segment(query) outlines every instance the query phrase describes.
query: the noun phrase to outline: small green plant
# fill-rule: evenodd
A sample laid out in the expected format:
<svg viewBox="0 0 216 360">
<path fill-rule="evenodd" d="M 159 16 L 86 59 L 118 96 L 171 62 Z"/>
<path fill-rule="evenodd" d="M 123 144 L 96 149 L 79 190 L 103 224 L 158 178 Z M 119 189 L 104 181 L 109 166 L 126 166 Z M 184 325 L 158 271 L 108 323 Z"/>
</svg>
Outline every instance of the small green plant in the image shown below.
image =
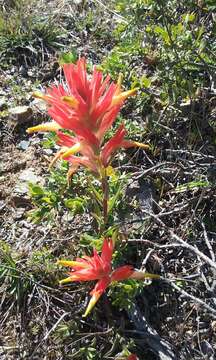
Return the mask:
<svg viewBox="0 0 216 360">
<path fill-rule="evenodd" d="M 26 259 L 21 252 L 16 252 L 18 253 L 13 252 L 10 246 L 1 240 L 0 245 L 0 288 L 6 295 L 2 301 L 6 304 L 10 304 L 14 302 L 18 308 L 22 308 L 26 302 L 35 284 L 43 280 L 43 284 L 49 285 L 55 283 L 57 274 L 55 263 L 55 258 L 46 247 L 39 251 L 34 251 L 30 257 Z"/>
<path fill-rule="evenodd" d="M 29 1 L 21 0 L 19 1 L 14 1 L 9 9 L 3 7 L 0 10 L 0 54 L 3 66 L 7 67 L 14 63 L 18 64 L 37 63 L 44 55 L 44 49 L 53 47 L 57 48 L 60 47 L 59 39 L 62 37 L 63 33 L 61 29 L 56 25 L 55 20 L 51 16 L 49 19 L 41 17 L 37 12 L 37 8 L 34 0 Z"/>
<path fill-rule="evenodd" d="M 179 192 L 184 192 L 190 190 L 198 189 L 201 188 L 205 188 L 209 186 L 211 184 L 207 181 L 203 180 L 196 180 L 198 181 L 194 181 L 186 183 L 182 185 L 178 185 L 175 190 L 175 191 L 181 193 Z"/>
<path fill-rule="evenodd" d="M 35 282 L 37 283 L 38 282 L 43 281 L 43 284 L 50 286 L 50 284 L 56 283 L 57 281 L 58 272 L 57 272 L 55 264 L 55 258 L 52 253 L 47 247 L 44 247 L 40 250 L 35 250 L 32 254 L 27 261 L 26 266 L 30 272 L 31 272 Z"/>
<path fill-rule="evenodd" d="M 22 260 L 19 254 L 13 254 L 11 249 L 5 242 L 1 242 L 0 245 L 0 286 L 6 295 L 6 298 L 3 299 L 4 302 L 11 302 L 12 300 L 16 303 L 18 308 L 21 308 L 26 300 L 29 293 L 30 293 L 33 286 L 33 283 L 31 277 L 25 273 L 25 272 L 22 268 Z"/>
<path fill-rule="evenodd" d="M 59 63 L 61 66 L 65 64 L 75 63 L 77 60 L 77 54 L 75 50 L 72 51 L 64 53 L 61 53 L 59 59 Z"/>
<path fill-rule="evenodd" d="M 200 86 L 205 85 L 205 77 L 200 75 L 205 73 L 205 67 L 212 74 L 215 62 L 214 55 L 214 30 L 210 24 L 208 29 L 206 23 L 201 21 L 197 22 L 197 13 L 199 10 L 199 2 L 195 1 L 174 1 L 134 0 L 129 3 L 119 0 L 114 3 L 115 10 L 124 16 L 124 20 L 117 25 L 113 32 L 113 34 L 116 39 L 116 44 L 108 57 L 104 59 L 102 66 L 104 70 L 112 74 L 113 78 L 120 71 L 126 74 L 127 81 L 133 85 L 133 77 L 137 86 L 148 88 L 150 84 L 157 84 L 157 91 L 160 95 L 161 103 L 165 105 L 168 103 L 177 103 L 180 98 L 189 99 L 196 97 L 197 90 Z M 203 4 L 203 12 L 202 17 L 206 16 L 206 12 L 210 12 L 213 5 L 211 1 L 205 3 L 206 9 Z M 143 72 L 140 72 L 140 66 L 134 66 L 143 63 Z M 147 96 L 146 100 L 150 101 L 151 97 Z M 181 8 L 181 11 L 176 11 L 176 8 Z"/>
<path fill-rule="evenodd" d="M 130 278 L 123 283 L 113 283 L 113 284 L 108 294 L 111 298 L 112 300 L 112 304 L 116 306 L 120 309 L 124 309 L 129 310 L 130 308 L 134 303 L 135 297 L 141 294 L 145 286 L 147 286 L 147 282 L 139 282 Z"/>
<path fill-rule="evenodd" d="M 100 360 L 100 356 L 101 356 L 98 352 L 96 348 L 96 342 L 95 337 L 91 342 L 91 343 L 86 346 L 81 346 L 78 351 L 77 351 L 71 355 L 71 358 L 74 359 L 85 360 L 83 359 L 90 360 Z"/>
<path fill-rule="evenodd" d="M 67 163 L 63 162 L 60 167 L 55 169 L 52 171 L 47 183 L 46 186 L 41 186 L 33 183 L 29 183 L 29 193 L 35 208 L 29 212 L 29 216 L 34 222 L 38 222 L 42 220 L 51 221 L 51 222 L 63 212 L 70 212 L 71 215 L 82 214 L 85 210 L 87 206 L 89 197 L 85 196 L 83 192 L 86 186 L 84 182 L 82 185 L 80 179 L 74 179 L 74 188 L 68 187 L 66 176 L 68 169 Z M 46 146 L 50 146 L 50 144 L 54 140 L 50 139 L 45 141 Z"/>
</svg>

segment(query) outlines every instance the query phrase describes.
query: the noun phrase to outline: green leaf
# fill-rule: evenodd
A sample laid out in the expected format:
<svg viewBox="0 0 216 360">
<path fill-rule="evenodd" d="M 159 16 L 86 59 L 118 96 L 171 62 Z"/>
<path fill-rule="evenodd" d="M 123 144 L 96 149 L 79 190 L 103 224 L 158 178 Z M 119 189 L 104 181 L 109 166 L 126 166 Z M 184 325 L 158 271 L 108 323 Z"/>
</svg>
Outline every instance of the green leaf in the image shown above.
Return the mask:
<svg viewBox="0 0 216 360">
<path fill-rule="evenodd" d="M 95 199 L 102 208 L 103 205 L 103 199 L 102 195 L 98 192 L 94 186 L 95 185 L 90 184 L 89 186 L 91 191 L 93 194 Z"/>
<path fill-rule="evenodd" d="M 103 243 L 103 238 L 95 238 L 95 237 L 90 235 L 86 233 L 84 233 L 83 235 L 82 233 L 80 240 L 80 244 L 84 246 L 85 247 L 91 246 L 92 247 L 99 251 L 101 251 L 101 250 Z"/>
<path fill-rule="evenodd" d="M 151 79 L 146 77 L 147 76 L 143 76 L 142 75 L 141 80 L 140 82 L 143 87 L 148 88 L 151 86 Z"/>
<path fill-rule="evenodd" d="M 194 21 L 196 17 L 197 16 L 193 13 L 186 13 L 188 14 L 184 14 L 182 17 L 183 21 L 187 24 L 191 22 L 195 22 Z"/>
<path fill-rule="evenodd" d="M 70 52 L 61 54 L 59 59 L 59 63 L 61 66 L 65 64 L 75 63 L 77 60 L 77 54 L 75 50 L 73 50 Z"/>
<path fill-rule="evenodd" d="M 163 28 L 159 26 L 155 26 L 154 31 L 156 34 L 160 35 L 165 43 L 165 44 L 170 45 L 170 40 L 168 32 Z"/>
<path fill-rule="evenodd" d="M 109 200 L 108 205 L 108 214 L 112 211 L 115 205 L 116 201 L 117 201 L 122 189 L 121 185 L 120 184 L 115 195 Z"/>
<path fill-rule="evenodd" d="M 198 29 L 198 33 L 197 36 L 196 41 L 199 41 L 202 36 L 203 35 L 205 31 L 205 27 L 203 25 Z"/>
<path fill-rule="evenodd" d="M 64 201 L 65 206 L 69 209 L 72 210 L 73 214 L 76 214 L 83 213 L 84 210 L 85 200 L 81 198 L 78 198 L 74 199 L 68 199 Z"/>
<path fill-rule="evenodd" d="M 52 204 L 53 203 L 53 199 L 51 197 L 45 196 L 47 197 L 43 197 L 41 200 L 46 203 L 48 204 Z"/>
<path fill-rule="evenodd" d="M 37 196 L 43 196 L 44 194 L 44 190 L 42 186 L 41 188 L 41 186 L 30 183 L 29 182 L 29 187 L 30 195 L 34 197 Z"/>
<path fill-rule="evenodd" d="M 209 182 L 207 181 L 194 181 L 181 185 L 177 186 L 175 190 L 177 191 L 175 192 L 183 192 L 189 190 L 195 189 L 196 188 L 205 187 L 209 186 Z"/>
</svg>

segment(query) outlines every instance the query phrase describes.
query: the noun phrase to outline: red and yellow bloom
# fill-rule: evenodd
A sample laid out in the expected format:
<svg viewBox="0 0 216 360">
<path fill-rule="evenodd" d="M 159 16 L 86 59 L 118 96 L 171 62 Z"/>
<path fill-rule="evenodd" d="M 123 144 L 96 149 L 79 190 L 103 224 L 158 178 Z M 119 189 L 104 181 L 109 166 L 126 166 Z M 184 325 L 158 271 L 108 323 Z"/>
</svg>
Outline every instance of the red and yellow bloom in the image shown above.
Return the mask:
<svg viewBox="0 0 216 360">
<path fill-rule="evenodd" d="M 112 239 L 105 239 L 103 245 L 101 255 L 100 257 L 98 253 L 94 248 L 92 257 L 86 256 L 81 257 L 83 258 L 78 258 L 74 261 L 63 260 L 59 260 L 57 264 L 70 267 L 72 271 L 69 273 L 69 277 L 60 281 L 60 284 L 65 284 L 70 282 L 79 281 L 85 281 L 98 280 L 94 288 L 90 294 L 92 296 L 85 313 L 84 316 L 87 316 L 101 296 L 106 289 L 112 282 L 117 281 L 121 281 L 130 278 L 136 279 L 153 278 L 157 279 L 161 276 L 138 271 L 134 269 L 131 265 L 125 265 L 113 270 L 111 265 L 113 250 L 113 243 Z"/>
<path fill-rule="evenodd" d="M 105 144 L 103 144 L 104 134 L 110 129 L 126 98 L 135 94 L 137 89 L 122 92 L 121 87 L 122 76 L 120 75 L 117 83 L 111 82 L 109 75 L 104 79 L 101 71 L 98 71 L 95 66 L 92 75 L 89 79 L 86 68 L 86 60 L 82 58 L 77 61 L 77 64 L 65 64 L 63 68 L 65 76 L 66 82 L 49 88 L 45 94 L 35 93 L 35 96 L 40 98 L 46 101 L 48 105 L 48 113 L 54 121 L 40 125 L 27 129 L 28 133 L 39 131 L 43 132 L 48 131 L 56 131 L 62 148 L 55 158 L 54 162 L 59 158 L 63 158 L 72 163 L 72 173 L 76 170 L 79 165 L 85 166 L 95 173 L 100 174 L 103 168 L 107 167 L 112 157 L 117 149 L 122 147 L 126 148 L 136 146 L 148 148 L 148 145 L 125 140 L 126 131 L 122 123 L 114 136 Z M 75 136 L 64 134 L 63 129 L 71 131 Z M 79 156 L 74 156 L 74 154 L 79 154 Z"/>
</svg>

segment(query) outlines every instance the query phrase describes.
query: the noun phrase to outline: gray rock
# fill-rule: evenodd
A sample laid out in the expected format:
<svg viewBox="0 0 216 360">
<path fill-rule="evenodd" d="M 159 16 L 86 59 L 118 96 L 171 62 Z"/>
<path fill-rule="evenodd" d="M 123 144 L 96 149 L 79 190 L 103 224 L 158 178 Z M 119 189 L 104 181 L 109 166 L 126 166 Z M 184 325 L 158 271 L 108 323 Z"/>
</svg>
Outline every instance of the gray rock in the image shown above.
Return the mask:
<svg viewBox="0 0 216 360">
<path fill-rule="evenodd" d="M 19 194 L 27 194 L 29 191 L 29 185 L 28 187 L 29 182 L 34 183 L 42 183 L 42 178 L 38 176 L 34 173 L 34 169 L 30 168 L 28 169 L 26 169 L 21 172 L 19 178 L 18 177 L 18 182 L 15 187 L 15 192 Z"/>
<path fill-rule="evenodd" d="M 145 224 L 144 220 L 143 220 L 146 216 L 146 212 L 154 212 L 156 207 L 157 196 L 154 185 L 151 181 L 147 179 L 143 180 L 144 179 L 140 179 L 135 181 L 132 179 L 127 188 L 126 193 L 127 212 L 125 215 L 125 213 L 121 214 L 122 223 L 126 223 L 123 225 L 123 229 L 126 233 L 130 233 L 132 231 L 139 231 Z"/>
<path fill-rule="evenodd" d="M 53 150 L 51 149 L 43 149 L 44 154 L 49 155 L 47 156 L 53 155 Z"/>
<path fill-rule="evenodd" d="M 20 142 L 17 146 L 19 149 L 24 150 L 25 150 L 29 147 L 30 141 L 28 141 L 24 140 Z"/>
<path fill-rule="evenodd" d="M 25 212 L 25 208 L 18 208 L 14 214 L 12 215 L 13 219 L 17 220 L 22 218 L 23 217 Z"/>
<path fill-rule="evenodd" d="M 31 106 L 33 110 L 34 111 L 38 113 L 39 112 L 46 112 L 47 108 L 47 106 L 46 102 L 40 99 L 36 99 L 38 98 L 34 99 L 31 103 Z"/>
<path fill-rule="evenodd" d="M 6 205 L 6 202 L 2 200 L 0 200 L 0 211 L 4 209 Z"/>
<path fill-rule="evenodd" d="M 7 100 L 5 96 L 1 96 L 3 97 L 0 97 L 0 111 L 7 109 Z"/>
<path fill-rule="evenodd" d="M 23 195 L 28 193 L 28 184 L 26 183 L 18 183 L 15 187 L 14 191 L 19 194 L 22 194 Z"/>
<path fill-rule="evenodd" d="M 42 177 L 40 177 L 34 173 L 34 169 L 32 168 L 27 169 L 23 170 L 20 174 L 19 179 L 20 180 L 27 182 L 36 182 L 34 183 L 40 182 L 41 178 Z"/>
<path fill-rule="evenodd" d="M 203 340 L 200 344 L 201 349 L 203 354 L 204 355 L 206 360 L 213 360 L 215 359 L 214 354 L 215 356 L 215 352 L 213 348 L 210 343 L 206 340 Z"/>
<path fill-rule="evenodd" d="M 177 357 L 175 353 L 176 349 L 169 343 L 165 339 L 161 338 L 157 332 L 149 323 L 136 302 L 135 300 L 127 312 L 130 319 L 133 323 L 135 328 L 139 333 L 140 339 L 135 339 L 135 343 L 137 343 L 140 347 L 145 349 L 147 345 L 156 356 L 160 360 L 177 360 Z"/>
<path fill-rule="evenodd" d="M 155 189 L 155 188 L 152 182 L 148 180 L 144 180 L 140 181 L 132 181 L 129 185 L 126 191 L 126 195 L 129 201 L 127 202 L 130 203 L 135 198 L 138 204 L 138 210 L 139 212 L 143 210 L 148 211 L 154 211 L 154 207 L 155 205 L 154 201 L 156 196 Z"/>
<path fill-rule="evenodd" d="M 12 119 L 21 124 L 24 123 L 28 122 L 31 119 L 33 112 L 31 108 L 27 106 L 19 106 L 12 108 L 8 110 L 9 114 L 10 116 L 11 114 Z"/>
</svg>

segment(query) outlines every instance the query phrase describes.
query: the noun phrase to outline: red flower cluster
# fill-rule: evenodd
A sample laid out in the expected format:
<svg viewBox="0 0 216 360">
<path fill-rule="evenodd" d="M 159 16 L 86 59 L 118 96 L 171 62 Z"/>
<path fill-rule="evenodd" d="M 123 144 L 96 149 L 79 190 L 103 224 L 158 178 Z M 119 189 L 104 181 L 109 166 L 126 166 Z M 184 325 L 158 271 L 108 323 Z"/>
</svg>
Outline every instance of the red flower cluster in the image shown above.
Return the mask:
<svg viewBox="0 0 216 360">
<path fill-rule="evenodd" d="M 128 356 L 127 360 L 137 360 L 137 356 L 134 354 L 132 354 Z"/>
<path fill-rule="evenodd" d="M 39 131 L 43 132 L 48 131 L 56 131 L 58 138 L 58 144 L 63 147 L 57 154 L 52 163 L 53 163 L 59 158 L 63 158 L 69 161 L 72 165 L 70 172 L 71 176 L 81 164 L 91 170 L 95 174 L 100 175 L 104 168 L 108 166 L 112 156 L 118 148 L 126 148 L 134 146 L 139 146 L 148 149 L 147 145 L 125 140 L 126 131 L 122 123 L 116 133 L 107 143 L 103 144 L 103 139 L 106 132 L 110 129 L 126 98 L 135 94 L 136 89 L 122 92 L 121 87 L 122 76 L 120 75 L 117 83 L 111 82 L 109 75 L 104 79 L 101 71 L 98 71 L 95 66 L 91 78 L 88 77 L 86 66 L 86 61 L 83 57 L 75 64 L 65 64 L 63 68 L 65 76 L 66 82 L 57 86 L 53 86 L 47 90 L 46 95 L 35 93 L 35 96 L 44 100 L 49 104 L 48 113 L 54 121 L 29 128 L 28 133 Z M 71 131 L 75 136 L 66 134 L 62 131 L 64 129 Z M 73 156 L 77 153 L 82 156 Z"/>
<path fill-rule="evenodd" d="M 64 284 L 69 282 L 78 281 L 85 281 L 98 280 L 94 288 L 91 292 L 92 297 L 85 312 L 84 316 L 87 316 L 103 293 L 110 284 L 115 281 L 121 281 L 130 278 L 136 279 L 153 278 L 158 279 L 159 275 L 151 274 L 135 270 L 131 265 L 122 266 L 112 271 L 111 263 L 113 251 L 113 244 L 112 239 L 105 239 L 103 244 L 102 251 L 100 256 L 94 248 L 92 257 L 87 256 L 83 256 L 83 258 L 77 258 L 76 261 L 59 260 L 58 264 L 69 267 L 73 270 L 69 273 L 69 277 L 60 281 L 60 284 Z"/>
</svg>

